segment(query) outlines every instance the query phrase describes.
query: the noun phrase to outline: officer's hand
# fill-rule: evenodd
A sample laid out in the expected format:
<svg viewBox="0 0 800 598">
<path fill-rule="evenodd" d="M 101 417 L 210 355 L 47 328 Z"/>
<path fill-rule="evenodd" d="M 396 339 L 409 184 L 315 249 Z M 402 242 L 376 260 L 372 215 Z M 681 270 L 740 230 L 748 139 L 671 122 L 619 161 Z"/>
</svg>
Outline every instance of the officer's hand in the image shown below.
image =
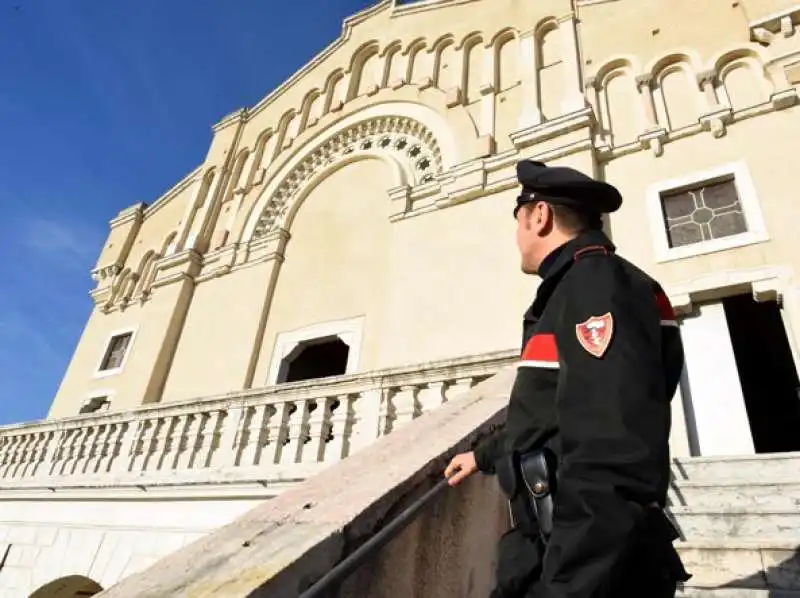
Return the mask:
<svg viewBox="0 0 800 598">
<path fill-rule="evenodd" d="M 469 452 L 457 455 L 451 460 L 444 473 L 445 477 L 449 479 L 449 484 L 454 487 L 478 470 L 474 452 Z"/>
</svg>

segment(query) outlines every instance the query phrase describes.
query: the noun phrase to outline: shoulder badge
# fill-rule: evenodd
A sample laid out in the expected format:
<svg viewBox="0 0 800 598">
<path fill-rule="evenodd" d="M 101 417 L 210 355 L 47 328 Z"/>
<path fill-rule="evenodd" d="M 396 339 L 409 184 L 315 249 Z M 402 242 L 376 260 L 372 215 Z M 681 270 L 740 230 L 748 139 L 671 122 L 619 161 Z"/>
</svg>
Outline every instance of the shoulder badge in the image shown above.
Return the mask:
<svg viewBox="0 0 800 598">
<path fill-rule="evenodd" d="M 614 321 L 611 312 L 601 316 L 593 316 L 581 323 L 576 325 L 576 335 L 579 342 L 586 351 L 597 358 L 601 358 L 605 353 L 612 339 L 614 330 Z"/>
</svg>

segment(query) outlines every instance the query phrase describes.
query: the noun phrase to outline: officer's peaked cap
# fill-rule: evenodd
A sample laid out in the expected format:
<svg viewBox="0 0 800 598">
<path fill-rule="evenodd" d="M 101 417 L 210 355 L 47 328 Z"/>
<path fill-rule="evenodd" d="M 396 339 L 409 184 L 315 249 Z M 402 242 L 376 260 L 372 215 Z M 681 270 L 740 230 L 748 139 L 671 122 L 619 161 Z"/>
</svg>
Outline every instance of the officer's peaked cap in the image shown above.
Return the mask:
<svg viewBox="0 0 800 598">
<path fill-rule="evenodd" d="M 517 163 L 517 178 L 522 187 L 522 191 L 517 200 L 515 215 L 522 205 L 536 201 L 542 201 L 571 208 L 577 211 L 597 214 L 614 212 L 621 206 L 622 198 L 618 190 L 608 183 L 596 180 L 578 171 L 568 167 L 549 167 L 538 161 L 524 160 Z"/>
</svg>

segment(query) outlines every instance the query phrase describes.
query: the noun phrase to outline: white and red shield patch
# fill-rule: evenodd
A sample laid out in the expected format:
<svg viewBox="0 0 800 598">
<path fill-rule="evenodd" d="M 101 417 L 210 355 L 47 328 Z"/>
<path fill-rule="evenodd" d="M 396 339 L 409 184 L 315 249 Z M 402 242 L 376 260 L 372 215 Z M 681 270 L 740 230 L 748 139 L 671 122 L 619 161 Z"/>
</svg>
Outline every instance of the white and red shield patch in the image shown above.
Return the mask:
<svg viewBox="0 0 800 598">
<path fill-rule="evenodd" d="M 583 322 L 576 325 L 576 333 L 578 341 L 585 350 L 595 357 L 600 358 L 604 355 L 612 339 L 614 330 L 614 321 L 611 312 L 601 316 L 594 316 Z"/>
</svg>

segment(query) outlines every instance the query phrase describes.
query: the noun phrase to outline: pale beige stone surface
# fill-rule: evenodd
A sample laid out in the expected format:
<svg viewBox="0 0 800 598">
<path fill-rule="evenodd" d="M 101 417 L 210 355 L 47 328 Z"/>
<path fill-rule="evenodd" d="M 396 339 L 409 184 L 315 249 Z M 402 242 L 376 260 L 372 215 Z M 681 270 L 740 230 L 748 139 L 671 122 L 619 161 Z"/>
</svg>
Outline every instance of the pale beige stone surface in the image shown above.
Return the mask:
<svg viewBox="0 0 800 598">
<path fill-rule="evenodd" d="M 469 442 L 503 414 L 514 369 L 507 369 L 453 402 L 376 442 L 368 451 L 358 453 L 211 534 L 170 555 L 143 572 L 130 576 L 100 595 L 108 597 L 154 598 L 161 597 L 249 596 L 254 590 L 276 598 L 297 598 L 299 585 L 324 573 L 340 556 L 345 540 L 373 533 L 376 524 L 388 513 L 401 507 L 412 495 L 440 477 L 448 454 L 469 447 Z M 391 549 L 404 560 L 426 545 L 437 552 L 439 562 L 417 563 L 417 571 L 428 593 L 402 594 L 408 596 L 450 596 L 456 585 L 463 596 L 477 596 L 486 591 L 490 579 L 493 544 L 502 528 L 502 505 L 497 489 L 485 479 L 477 478 L 470 485 L 446 492 L 463 496 L 445 499 L 432 507 L 433 526 L 425 526 L 425 518 L 406 530 L 401 543 Z M 369 588 L 381 587 L 399 573 L 392 567 L 385 572 L 361 573 L 360 582 Z M 441 577 L 440 565 L 464 557 L 470 558 L 470 570 L 461 570 L 456 577 Z"/>
<path fill-rule="evenodd" d="M 386 0 L 348 19 L 341 37 L 255 106 L 232 112 L 218 123 L 204 162 L 151 205 L 126 208 L 114 222 L 97 262 L 93 310 L 51 410 L 52 419 L 75 414 L 88 396 L 108 393 L 112 410 L 266 385 L 282 334 L 346 319 L 363 318 L 358 372 L 517 347 L 520 316 L 536 284 L 519 274 L 510 213 L 515 193 L 514 162 L 526 156 L 575 167 L 618 184 L 626 198 L 623 208 L 609 219 L 608 229 L 624 255 L 656 275 L 685 312 L 696 302 L 744 290 L 784 300 L 787 330 L 794 347 L 799 324 L 793 225 L 800 215 L 792 197 L 797 117 L 798 9 L 790 0 L 697 1 L 440 0 L 399 8 Z M 665 244 L 657 188 L 734 166 L 753 183 L 747 188 L 749 237 L 719 247 L 699 246 L 675 254 Z M 112 334 L 129 329 L 135 333 L 124 367 L 112 375 L 98 375 L 97 367 Z"/>
</svg>

